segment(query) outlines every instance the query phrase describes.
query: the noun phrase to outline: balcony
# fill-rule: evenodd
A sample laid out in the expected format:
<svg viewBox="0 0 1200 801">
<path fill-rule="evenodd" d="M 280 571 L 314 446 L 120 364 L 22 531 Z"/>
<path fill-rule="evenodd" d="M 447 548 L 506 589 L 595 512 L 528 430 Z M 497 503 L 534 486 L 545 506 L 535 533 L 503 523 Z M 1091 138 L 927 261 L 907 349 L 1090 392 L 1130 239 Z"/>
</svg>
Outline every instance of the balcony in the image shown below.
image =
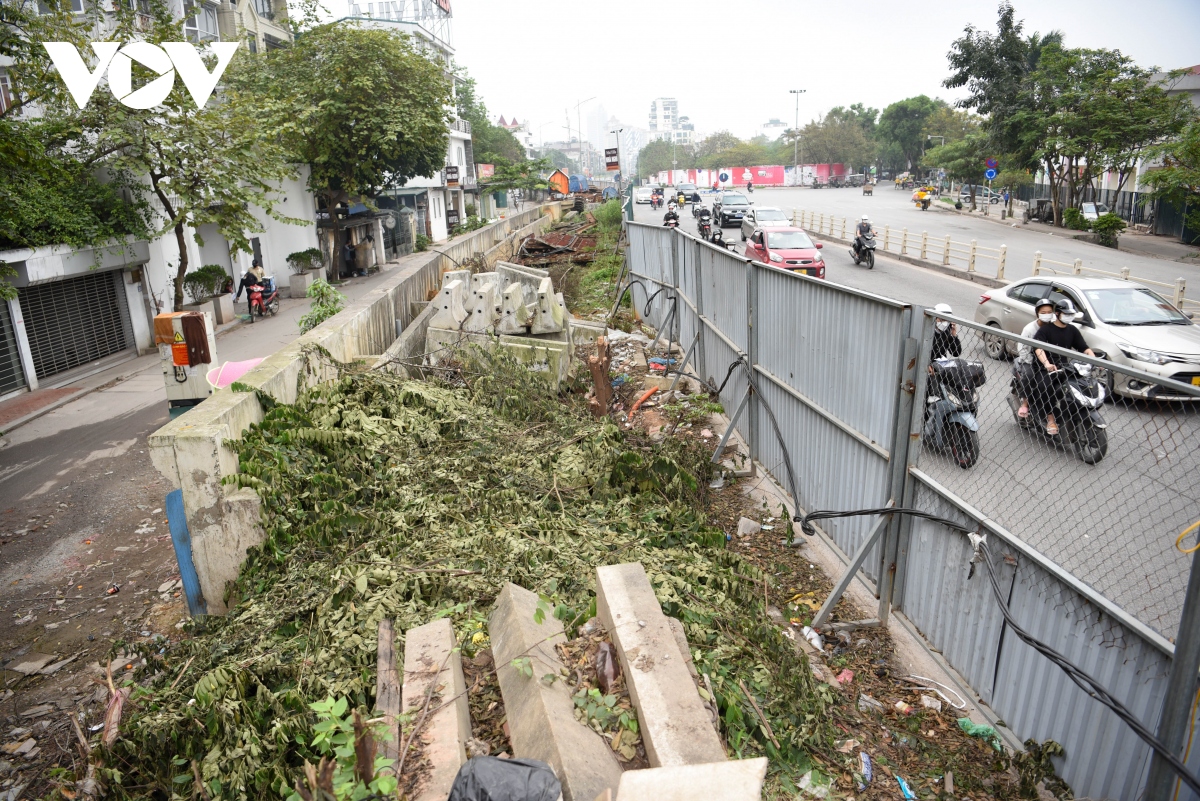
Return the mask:
<svg viewBox="0 0 1200 801">
<path fill-rule="evenodd" d="M 451 124 L 451 130 L 471 135 L 472 131 L 470 122 L 466 120 L 456 118 Z"/>
</svg>

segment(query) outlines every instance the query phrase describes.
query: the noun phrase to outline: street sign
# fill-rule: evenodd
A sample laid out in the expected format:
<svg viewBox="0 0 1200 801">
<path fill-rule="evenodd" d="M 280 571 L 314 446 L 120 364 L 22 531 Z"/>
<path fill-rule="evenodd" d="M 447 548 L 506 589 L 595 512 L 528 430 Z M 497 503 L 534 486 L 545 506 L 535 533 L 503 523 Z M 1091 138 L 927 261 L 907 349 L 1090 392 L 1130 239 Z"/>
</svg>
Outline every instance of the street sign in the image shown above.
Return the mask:
<svg viewBox="0 0 1200 801">
<path fill-rule="evenodd" d="M 447 208 L 446 213 L 447 226 L 451 228 L 458 226 L 461 220 L 459 211 L 454 208 Z"/>
<path fill-rule="evenodd" d="M 615 171 L 620 169 L 619 158 L 619 152 L 618 148 L 605 148 L 605 160 L 606 170 L 611 171 Z"/>
<path fill-rule="evenodd" d="M 997 168 L 998 164 L 997 160 L 994 158 L 988 158 L 985 163 L 988 168 L 993 170 Z"/>
<path fill-rule="evenodd" d="M 451 187 L 458 186 L 459 182 L 459 167 L 454 165 L 448 165 L 444 168 L 445 174 L 445 182 L 446 186 Z"/>
<path fill-rule="evenodd" d="M 993 168 L 989 168 L 989 169 L 985 171 L 985 175 L 986 179 L 990 181 L 995 179 L 997 175 L 997 170 Z"/>
<path fill-rule="evenodd" d="M 729 181 L 729 175 L 727 172 L 721 171 L 718 176 L 719 180 L 723 183 Z"/>
</svg>

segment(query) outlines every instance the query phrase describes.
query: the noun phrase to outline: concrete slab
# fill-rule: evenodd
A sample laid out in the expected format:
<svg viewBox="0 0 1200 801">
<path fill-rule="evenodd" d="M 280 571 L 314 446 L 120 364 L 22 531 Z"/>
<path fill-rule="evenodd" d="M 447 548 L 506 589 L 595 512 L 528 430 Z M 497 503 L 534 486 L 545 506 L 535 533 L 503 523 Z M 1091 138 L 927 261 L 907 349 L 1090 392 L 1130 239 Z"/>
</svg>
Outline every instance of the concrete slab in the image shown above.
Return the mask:
<svg viewBox="0 0 1200 801">
<path fill-rule="evenodd" d="M 467 695 L 461 660 L 452 626 L 448 617 L 408 630 L 405 640 L 401 707 L 404 713 L 412 713 L 418 722 L 428 701 L 428 717 L 419 735 L 423 744 L 423 755 L 429 763 L 429 772 L 414 796 L 414 801 L 442 801 L 448 797 L 458 771 L 467 759 L 465 743 L 472 736 Z"/>
<path fill-rule="evenodd" d="M 692 765 L 664 767 L 624 772 L 616 794 L 616 801 L 694 801 L 698 799 L 712 799 L 722 801 L 760 801 L 769 759 L 764 757 L 751 759 Z"/>
<path fill-rule="evenodd" d="M 597 613 L 618 651 L 631 697 L 636 707 L 648 758 L 653 767 L 703 764 L 725 761 L 726 754 L 696 688 L 667 618 L 664 614 L 642 566 L 638 562 L 598 567 L 597 572 Z"/>
<path fill-rule="evenodd" d="M 540 625 L 534 620 L 538 599 L 536 594 L 510 583 L 499 592 L 488 626 L 498 678 L 506 710 L 511 742 L 516 756 L 539 759 L 551 765 L 562 783 L 564 801 L 591 801 L 599 794 L 618 785 L 622 770 L 608 743 L 589 728 L 576 720 L 569 687 L 559 679 L 547 685 L 541 678 L 547 674 L 558 676 L 562 666 L 554 646 L 566 641 L 561 622 L 547 614 Z M 528 676 L 512 664 L 515 659 L 528 659 L 533 676 Z"/>
</svg>

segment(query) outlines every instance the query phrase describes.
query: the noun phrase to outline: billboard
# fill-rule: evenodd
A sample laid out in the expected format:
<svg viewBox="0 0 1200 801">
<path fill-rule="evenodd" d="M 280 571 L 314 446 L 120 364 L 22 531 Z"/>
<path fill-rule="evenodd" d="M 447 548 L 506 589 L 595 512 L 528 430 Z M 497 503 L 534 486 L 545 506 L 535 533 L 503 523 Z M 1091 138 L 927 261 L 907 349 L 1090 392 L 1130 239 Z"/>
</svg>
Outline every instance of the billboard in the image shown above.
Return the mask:
<svg viewBox="0 0 1200 801">
<path fill-rule="evenodd" d="M 477 177 L 481 179 L 494 177 L 495 169 L 493 164 L 476 164 Z"/>
<path fill-rule="evenodd" d="M 455 165 L 448 165 L 444 168 L 445 176 L 445 182 L 446 186 L 451 187 L 458 186 L 459 182 L 459 168 Z"/>
<path fill-rule="evenodd" d="M 606 148 L 604 153 L 605 157 L 606 170 L 611 171 L 616 171 L 620 169 L 619 158 L 619 150 L 616 148 Z"/>
</svg>

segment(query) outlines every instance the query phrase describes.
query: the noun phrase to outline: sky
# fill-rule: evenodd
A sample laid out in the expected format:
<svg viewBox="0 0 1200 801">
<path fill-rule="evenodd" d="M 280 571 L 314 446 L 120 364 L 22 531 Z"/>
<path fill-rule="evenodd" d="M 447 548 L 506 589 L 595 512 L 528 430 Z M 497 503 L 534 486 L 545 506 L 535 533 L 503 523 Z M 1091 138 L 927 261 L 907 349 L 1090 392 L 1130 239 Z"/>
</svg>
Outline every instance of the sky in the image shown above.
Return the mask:
<svg viewBox="0 0 1200 801">
<path fill-rule="evenodd" d="M 790 89 L 801 89 L 799 113 L 802 124 L 835 106 L 859 102 L 881 109 L 893 101 L 920 94 L 952 100 L 957 94 L 940 86 L 948 72 L 946 53 L 968 24 L 994 31 L 998 0 L 956 0 L 946 3 L 851 0 L 743 0 L 737 2 L 634 0 L 453 0 L 453 40 L 457 61 L 473 76 L 493 118 L 518 116 L 546 141 L 563 137 L 567 108 L 575 128 L 575 103 L 597 97 L 581 106 L 585 133 L 589 111 L 598 103 L 623 122 L 645 128 L 652 99 L 662 96 L 678 98 L 681 115 L 689 116 L 702 136 L 725 128 L 742 137 L 751 137 L 773 116 L 792 125 L 797 110 Z M 1200 64 L 1200 0 L 1014 0 L 1017 17 L 1025 20 L 1025 32 L 1062 30 L 1068 46 L 1118 49 L 1142 65 L 1175 68 Z"/>
</svg>

